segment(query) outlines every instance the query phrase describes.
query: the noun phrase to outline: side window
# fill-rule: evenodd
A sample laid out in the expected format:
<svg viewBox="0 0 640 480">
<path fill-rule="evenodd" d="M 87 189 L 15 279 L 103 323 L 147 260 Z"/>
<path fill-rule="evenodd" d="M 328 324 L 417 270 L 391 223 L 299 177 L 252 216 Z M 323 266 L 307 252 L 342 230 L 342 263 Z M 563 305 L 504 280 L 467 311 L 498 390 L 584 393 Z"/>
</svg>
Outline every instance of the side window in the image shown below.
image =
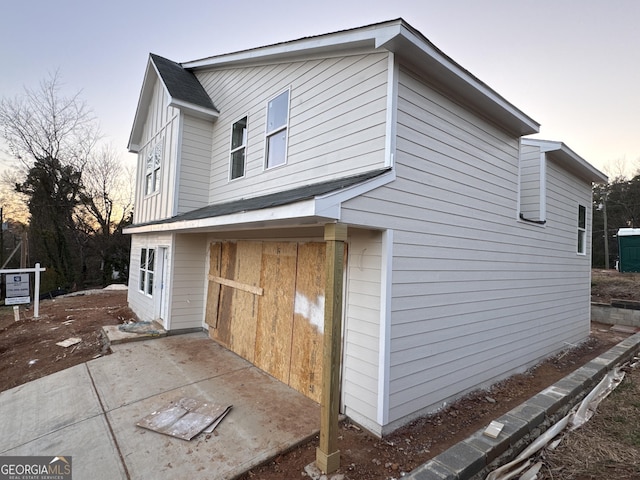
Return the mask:
<svg viewBox="0 0 640 480">
<path fill-rule="evenodd" d="M 155 265 L 155 249 L 149 248 L 141 248 L 139 279 L 139 290 L 147 295 L 152 296 L 153 290 L 154 271 Z"/>
<path fill-rule="evenodd" d="M 586 207 L 578 204 L 578 227 L 577 231 L 578 235 L 577 242 L 577 254 L 586 254 Z"/>
<path fill-rule="evenodd" d="M 286 90 L 268 102 L 267 111 L 266 142 L 266 162 L 265 167 L 270 168 L 284 164 L 286 160 L 287 137 L 289 109 L 289 90 Z"/>
<path fill-rule="evenodd" d="M 246 116 L 232 125 L 231 141 L 230 166 L 230 178 L 231 180 L 245 176 L 246 145 L 247 141 L 247 118 Z"/>
<path fill-rule="evenodd" d="M 162 154 L 162 142 L 158 142 L 149 152 L 146 159 L 145 189 L 145 194 L 147 195 L 159 191 L 160 183 L 161 160 Z"/>
</svg>

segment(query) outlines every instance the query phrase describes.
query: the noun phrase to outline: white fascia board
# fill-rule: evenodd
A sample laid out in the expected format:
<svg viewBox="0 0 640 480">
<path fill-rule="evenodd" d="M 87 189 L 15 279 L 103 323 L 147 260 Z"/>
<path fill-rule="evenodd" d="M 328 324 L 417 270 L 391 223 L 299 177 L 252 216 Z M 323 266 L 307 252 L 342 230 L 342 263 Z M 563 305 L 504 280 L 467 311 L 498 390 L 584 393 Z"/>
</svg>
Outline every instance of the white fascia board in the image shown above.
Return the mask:
<svg viewBox="0 0 640 480">
<path fill-rule="evenodd" d="M 223 227 L 240 227 L 245 224 L 263 224 L 270 222 L 285 221 L 291 219 L 306 219 L 324 220 L 333 222 L 340 220 L 342 203 L 395 180 L 395 171 L 391 170 L 387 173 L 357 185 L 311 199 L 280 206 L 194 220 L 188 220 L 126 227 L 123 233 L 130 234 L 168 232 L 190 230 L 213 229 Z"/>
<path fill-rule="evenodd" d="M 128 144 L 128 151 L 132 153 L 138 153 L 140 148 L 140 141 L 145 118 L 148 111 L 148 106 L 153 90 L 152 85 L 153 81 L 160 78 L 150 56 L 149 57 L 142 85 L 131 131 Z M 155 78 L 152 77 L 152 72 L 155 76 Z"/>
<path fill-rule="evenodd" d="M 368 47 L 377 48 L 386 43 L 400 32 L 401 20 L 395 21 L 333 33 L 310 37 L 242 51 L 214 56 L 180 64 L 186 69 L 198 69 L 262 61 L 269 59 L 283 58 L 301 55 L 311 55 L 318 52 L 343 50 L 361 47 Z"/>
<path fill-rule="evenodd" d="M 177 108 L 180 110 L 200 118 L 212 120 L 216 120 L 219 116 L 219 112 L 214 109 L 209 109 L 190 103 L 175 99 L 169 95 L 169 101 L 168 106 Z"/>
<path fill-rule="evenodd" d="M 608 176 L 597 169 L 562 142 L 537 139 L 523 138 L 521 141 L 523 145 L 533 146 L 540 148 L 541 153 L 550 153 L 557 152 L 561 154 L 562 160 L 578 171 L 584 176 L 593 182 L 600 183 L 608 183 Z"/>
<path fill-rule="evenodd" d="M 395 169 L 391 169 L 389 172 L 359 184 L 320 196 L 316 197 L 316 216 L 335 218 L 340 221 L 342 203 L 346 201 L 366 193 L 374 189 L 387 184 L 395 180 L 396 176 Z"/>
<path fill-rule="evenodd" d="M 129 234 L 191 230 L 209 229 L 219 227 L 238 227 L 243 224 L 260 223 L 296 218 L 315 217 L 315 199 L 308 200 L 282 206 L 236 213 L 232 214 L 193 220 L 188 220 L 154 224 L 127 227 L 123 232 Z M 334 221 L 338 219 L 332 218 L 328 220 Z"/>
<path fill-rule="evenodd" d="M 530 130 L 529 134 L 539 132 L 540 124 L 509 102 L 483 82 L 469 72 L 452 59 L 445 54 L 420 33 L 411 29 L 404 23 L 397 37 L 408 41 L 416 48 L 434 61 L 451 75 L 456 77 L 469 87 L 491 102 L 497 105 L 503 110 L 507 112 Z M 394 48 L 393 43 L 394 38 L 390 38 L 391 43 L 389 46 L 382 44 L 378 45 L 387 48 L 394 52 L 398 47 Z"/>
</svg>

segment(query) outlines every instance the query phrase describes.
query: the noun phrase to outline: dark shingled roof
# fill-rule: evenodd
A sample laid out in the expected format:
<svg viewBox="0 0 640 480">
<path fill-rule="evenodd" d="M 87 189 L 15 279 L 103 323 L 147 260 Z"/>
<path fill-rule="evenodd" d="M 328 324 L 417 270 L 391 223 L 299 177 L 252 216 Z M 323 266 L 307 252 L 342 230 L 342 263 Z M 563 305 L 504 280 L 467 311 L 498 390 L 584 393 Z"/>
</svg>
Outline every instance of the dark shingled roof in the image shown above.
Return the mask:
<svg viewBox="0 0 640 480">
<path fill-rule="evenodd" d="M 304 186 L 281 192 L 264 195 L 259 197 L 242 199 L 225 203 L 211 205 L 175 216 L 169 219 L 145 223 L 132 226 L 136 226 L 171 223 L 209 218 L 238 213 L 280 206 L 311 199 L 318 196 L 338 191 L 353 186 L 381 175 L 391 170 L 391 168 L 384 168 L 357 175 Z"/>
<path fill-rule="evenodd" d="M 172 98 L 188 103 L 208 109 L 216 109 L 211 99 L 202 86 L 194 74 L 190 71 L 185 69 L 179 64 L 155 54 L 150 54 L 152 60 L 156 67 L 163 82 L 167 88 Z"/>
</svg>

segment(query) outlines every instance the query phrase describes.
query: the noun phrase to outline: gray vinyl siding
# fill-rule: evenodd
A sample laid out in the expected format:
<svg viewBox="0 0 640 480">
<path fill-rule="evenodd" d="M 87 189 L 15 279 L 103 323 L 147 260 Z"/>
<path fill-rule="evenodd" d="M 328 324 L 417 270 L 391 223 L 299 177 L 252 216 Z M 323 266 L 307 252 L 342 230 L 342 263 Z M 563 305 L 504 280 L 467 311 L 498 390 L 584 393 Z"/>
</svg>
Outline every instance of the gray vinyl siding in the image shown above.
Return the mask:
<svg viewBox="0 0 640 480">
<path fill-rule="evenodd" d="M 175 213 L 179 214 L 208 205 L 209 195 L 209 182 L 211 166 L 212 133 L 213 125 L 210 121 L 196 118 L 189 115 L 184 115 L 183 122 L 182 142 L 180 146 L 180 165 L 177 208 Z"/>
<path fill-rule="evenodd" d="M 520 211 L 525 218 L 533 220 L 546 220 L 542 217 L 541 202 L 541 190 L 544 172 L 541 168 L 540 155 L 540 149 L 537 147 L 522 145 L 521 150 L 520 177 Z"/>
<path fill-rule="evenodd" d="M 137 171 L 137 183 L 134 213 L 134 224 L 142 223 L 167 218 L 174 214 L 174 197 L 176 193 L 175 189 L 177 146 L 179 142 L 179 128 L 180 116 L 177 109 L 167 106 L 167 97 L 161 84 L 157 80 L 154 86 L 152 99 L 142 134 L 141 148 L 138 154 Z M 160 142 L 163 144 L 162 153 L 160 186 L 158 191 L 147 195 L 145 193 L 146 165 L 147 154 Z"/>
<path fill-rule="evenodd" d="M 217 203 L 244 197 L 249 197 L 359 173 L 384 166 L 384 162 L 388 53 L 371 53 L 360 55 L 319 59 L 281 64 L 196 72 L 198 78 L 213 100 L 220 115 L 213 128 L 212 163 L 208 203 Z M 267 101 L 286 89 L 290 89 L 290 111 L 288 131 L 287 163 L 283 166 L 265 170 L 265 129 Z M 248 134 L 246 154 L 246 176 L 229 182 L 230 138 L 232 124 L 244 116 L 248 116 Z"/>
<path fill-rule="evenodd" d="M 389 388 L 388 432 L 414 415 L 438 409 L 442 403 L 480 386 L 487 385 L 585 337 L 589 331 L 588 300 L 589 244 L 586 255 L 576 256 L 577 201 L 585 202 L 590 220 L 590 187 L 553 168 L 548 173 L 548 222 L 544 228 L 517 221 L 519 169 L 519 140 L 401 70 L 398 91 L 396 181 L 346 203 L 341 221 L 394 229 Z"/>
<path fill-rule="evenodd" d="M 378 409 L 378 383 L 380 324 L 381 264 L 382 260 L 381 249 L 381 233 L 352 229 L 349 233 L 347 276 L 347 302 L 345 314 L 342 393 L 343 397 L 344 413 L 374 432 L 379 430 L 375 422 Z"/>
<path fill-rule="evenodd" d="M 176 235 L 174 249 L 174 267 L 171 282 L 172 302 L 170 308 L 170 330 L 176 330 L 188 328 L 198 328 L 203 326 L 206 278 L 208 266 L 206 236 L 205 234 L 191 234 L 189 235 Z"/>
</svg>

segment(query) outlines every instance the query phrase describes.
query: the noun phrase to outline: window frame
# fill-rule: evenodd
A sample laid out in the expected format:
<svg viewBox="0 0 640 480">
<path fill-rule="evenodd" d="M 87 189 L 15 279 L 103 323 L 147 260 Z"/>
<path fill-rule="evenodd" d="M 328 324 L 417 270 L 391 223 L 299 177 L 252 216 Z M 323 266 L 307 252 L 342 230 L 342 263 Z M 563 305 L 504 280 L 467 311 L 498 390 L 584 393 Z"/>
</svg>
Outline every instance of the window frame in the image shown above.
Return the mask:
<svg viewBox="0 0 640 480">
<path fill-rule="evenodd" d="M 230 182 L 245 177 L 246 173 L 247 154 L 248 132 L 248 115 L 244 115 L 244 116 L 232 124 L 231 129 L 230 147 L 229 166 L 229 172 L 228 176 Z M 242 174 L 235 177 L 233 176 L 234 170 L 234 154 L 239 152 L 243 152 Z M 235 126 L 244 121 L 244 131 L 242 140 L 242 144 L 234 148 L 234 136 Z"/>
<path fill-rule="evenodd" d="M 289 87 L 270 98 L 267 102 L 266 107 L 265 132 L 265 145 L 264 170 L 268 170 L 286 165 L 287 163 L 288 150 L 290 110 L 291 92 L 291 88 Z M 279 125 L 269 130 L 269 118 L 270 104 L 280 97 L 285 94 L 287 95 L 286 108 L 286 118 L 284 124 Z M 281 163 L 274 164 L 270 164 L 270 139 L 274 138 L 283 131 L 285 136 Z"/>
<path fill-rule="evenodd" d="M 145 196 L 149 196 L 158 193 L 160 190 L 162 161 L 163 141 L 159 140 L 148 152 L 145 159 L 145 167 L 144 186 Z"/>
<path fill-rule="evenodd" d="M 577 255 L 586 255 L 587 239 L 587 210 L 585 205 L 578 204 L 577 232 Z"/>
<path fill-rule="evenodd" d="M 154 278 L 155 272 L 156 248 L 148 247 L 142 247 L 140 251 L 139 277 L 138 284 L 138 291 L 151 299 L 153 295 Z"/>
</svg>

